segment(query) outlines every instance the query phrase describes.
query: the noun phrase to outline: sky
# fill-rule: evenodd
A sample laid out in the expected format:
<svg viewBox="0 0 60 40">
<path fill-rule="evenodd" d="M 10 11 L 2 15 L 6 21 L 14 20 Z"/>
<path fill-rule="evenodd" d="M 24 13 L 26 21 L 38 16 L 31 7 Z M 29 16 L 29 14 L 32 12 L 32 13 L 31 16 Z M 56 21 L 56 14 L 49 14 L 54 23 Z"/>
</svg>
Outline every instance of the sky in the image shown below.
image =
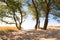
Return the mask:
<svg viewBox="0 0 60 40">
<path fill-rule="evenodd" d="M 34 27 L 36 23 L 36 21 L 34 20 L 32 20 L 32 16 L 29 15 L 29 16 L 23 24 L 22 26 L 24 26 L 24 28 L 29 29 L 31 28 L 35 28 Z M 59 26 L 60 24 L 60 23 L 59 23 L 55 20 L 50 18 L 49 21 L 48 26 Z M 40 26 L 43 27 L 44 23 L 44 18 L 40 18 L 40 23 L 41 21 Z M 27 27 L 28 28 L 26 28 L 26 27 Z"/>
</svg>

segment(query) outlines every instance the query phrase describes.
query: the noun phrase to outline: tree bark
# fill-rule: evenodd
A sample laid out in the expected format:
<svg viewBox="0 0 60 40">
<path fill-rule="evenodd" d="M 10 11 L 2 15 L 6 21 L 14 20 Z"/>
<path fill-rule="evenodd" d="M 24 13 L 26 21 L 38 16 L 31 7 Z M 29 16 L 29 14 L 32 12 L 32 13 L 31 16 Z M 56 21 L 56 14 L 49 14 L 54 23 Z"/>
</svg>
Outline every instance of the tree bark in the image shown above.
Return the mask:
<svg viewBox="0 0 60 40">
<path fill-rule="evenodd" d="M 21 21 L 19 21 L 19 25 L 20 31 L 22 27 L 21 26 L 23 21 L 23 17 L 22 12 L 20 7 L 19 6 L 19 10 L 21 17 Z"/>
<path fill-rule="evenodd" d="M 35 29 L 36 29 L 40 27 L 40 22 L 38 14 L 38 11 L 36 6 L 34 2 L 34 0 L 32 0 L 32 2 L 36 11 L 36 22 Z"/>
<path fill-rule="evenodd" d="M 15 12 L 13 12 L 13 18 L 15 22 L 17 29 L 19 29 L 18 26 L 17 21 L 15 15 L 16 17 Z"/>
<path fill-rule="evenodd" d="M 45 19 L 44 26 L 44 30 L 48 29 L 47 28 L 48 22 L 48 17 L 50 9 L 50 0 L 46 0 L 47 8 L 46 7 L 47 10 Z"/>
<path fill-rule="evenodd" d="M 38 18 L 38 27 L 40 30 L 40 20 Z"/>
</svg>

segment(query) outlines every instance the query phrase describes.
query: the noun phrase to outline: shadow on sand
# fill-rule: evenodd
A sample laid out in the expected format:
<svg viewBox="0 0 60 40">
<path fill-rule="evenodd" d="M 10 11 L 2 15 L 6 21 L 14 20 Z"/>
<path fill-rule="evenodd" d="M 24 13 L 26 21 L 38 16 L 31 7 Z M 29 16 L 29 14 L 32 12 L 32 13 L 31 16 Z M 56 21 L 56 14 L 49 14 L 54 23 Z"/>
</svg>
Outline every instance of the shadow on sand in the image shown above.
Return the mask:
<svg viewBox="0 0 60 40">
<path fill-rule="evenodd" d="M 53 40 L 51 39 L 56 40 L 60 40 L 60 29 L 53 29 L 51 30 L 32 30 L 28 31 L 24 30 L 13 31 L 3 32 L 1 33 L 0 31 L 0 40 L 45 40 L 43 39 L 49 40 Z"/>
</svg>

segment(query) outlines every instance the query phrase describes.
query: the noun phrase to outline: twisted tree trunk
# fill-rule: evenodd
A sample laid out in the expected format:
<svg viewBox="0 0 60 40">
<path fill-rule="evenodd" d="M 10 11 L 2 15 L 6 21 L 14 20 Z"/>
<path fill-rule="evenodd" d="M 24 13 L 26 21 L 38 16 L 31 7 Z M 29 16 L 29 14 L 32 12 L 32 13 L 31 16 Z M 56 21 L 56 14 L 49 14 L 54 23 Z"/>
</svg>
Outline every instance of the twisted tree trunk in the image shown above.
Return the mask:
<svg viewBox="0 0 60 40">
<path fill-rule="evenodd" d="M 20 31 L 22 27 L 21 26 L 23 21 L 23 17 L 22 12 L 20 7 L 19 6 L 19 10 L 21 17 L 21 21 L 19 21 L 19 25 Z"/>
<path fill-rule="evenodd" d="M 50 9 L 50 1 L 52 0 L 45 0 L 46 2 L 47 7 L 46 10 L 47 8 L 46 15 L 44 25 L 44 30 L 48 29 L 47 28 L 48 22 L 48 17 Z"/>
<path fill-rule="evenodd" d="M 20 30 L 18 26 L 18 24 L 16 18 L 15 12 L 13 12 L 13 18 L 15 22 L 17 29 L 19 29 Z"/>
<path fill-rule="evenodd" d="M 40 22 L 38 14 L 38 11 L 36 6 L 34 2 L 34 0 L 32 0 L 32 2 L 36 11 L 36 22 L 35 29 L 36 29 L 40 27 Z"/>
</svg>

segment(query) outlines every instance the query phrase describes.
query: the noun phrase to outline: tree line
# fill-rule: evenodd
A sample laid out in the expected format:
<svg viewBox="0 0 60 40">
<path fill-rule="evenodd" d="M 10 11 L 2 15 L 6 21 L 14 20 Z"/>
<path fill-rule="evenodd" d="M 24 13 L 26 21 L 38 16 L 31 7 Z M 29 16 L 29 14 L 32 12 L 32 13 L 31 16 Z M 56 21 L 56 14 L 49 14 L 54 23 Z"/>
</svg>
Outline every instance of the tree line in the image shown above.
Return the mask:
<svg viewBox="0 0 60 40">
<path fill-rule="evenodd" d="M 57 10 L 60 10 L 60 1 L 58 0 L 0 0 L 0 21 L 10 24 L 15 24 L 18 29 L 21 30 L 22 28 L 22 26 L 21 26 L 24 21 L 24 19 L 26 19 L 28 13 L 29 13 L 34 17 L 32 18 L 36 20 L 35 30 L 36 28 L 36 31 L 39 27 L 40 29 L 40 18 L 43 17 L 45 18 L 44 27 L 42 29 L 46 30 L 48 25 L 48 22 L 49 14 L 51 14 L 55 17 L 53 18 L 58 20 L 59 22 L 60 20 L 57 18 L 60 18 L 60 13 L 57 12 Z M 14 21 L 13 22 L 9 22 L 2 19 L 4 18 L 6 18 L 4 17 L 10 18 Z M 28 10 L 26 12 L 23 8 L 24 6 L 28 7 Z M 42 10 L 43 13 L 41 13 Z M 43 16 L 42 17 L 42 15 L 43 15 Z"/>
</svg>

